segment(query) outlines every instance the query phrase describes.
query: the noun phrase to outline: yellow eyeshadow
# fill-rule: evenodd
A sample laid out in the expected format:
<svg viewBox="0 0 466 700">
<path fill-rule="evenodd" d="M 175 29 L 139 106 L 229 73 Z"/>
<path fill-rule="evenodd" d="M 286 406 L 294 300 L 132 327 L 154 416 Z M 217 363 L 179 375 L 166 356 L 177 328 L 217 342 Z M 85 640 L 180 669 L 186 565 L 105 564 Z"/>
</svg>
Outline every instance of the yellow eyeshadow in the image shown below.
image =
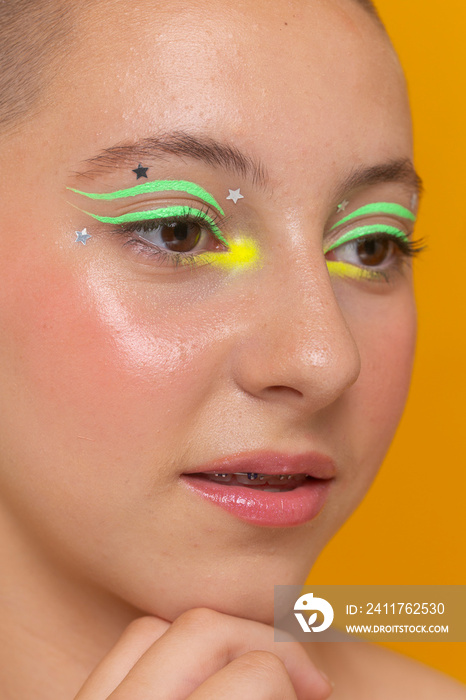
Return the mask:
<svg viewBox="0 0 466 700">
<path fill-rule="evenodd" d="M 347 277 L 354 279 L 372 279 L 380 277 L 380 272 L 368 270 L 342 261 L 327 261 L 327 266 L 330 276 Z"/>
<path fill-rule="evenodd" d="M 229 248 L 226 252 L 208 252 L 200 255 L 202 264 L 207 263 L 224 269 L 247 268 L 259 266 L 260 257 L 259 250 L 257 243 L 251 238 L 244 237 L 228 242 Z"/>
</svg>

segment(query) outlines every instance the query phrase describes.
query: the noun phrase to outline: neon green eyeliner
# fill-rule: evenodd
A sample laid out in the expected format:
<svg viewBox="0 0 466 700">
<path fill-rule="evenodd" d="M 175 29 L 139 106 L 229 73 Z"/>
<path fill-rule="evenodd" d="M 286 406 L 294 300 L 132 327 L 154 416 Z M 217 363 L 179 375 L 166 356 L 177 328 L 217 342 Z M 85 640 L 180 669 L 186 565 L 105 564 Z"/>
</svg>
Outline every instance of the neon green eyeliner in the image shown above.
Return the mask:
<svg viewBox="0 0 466 700">
<path fill-rule="evenodd" d="M 396 203 L 380 202 L 382 203 L 374 203 L 363 206 L 346 216 L 331 227 L 330 231 L 355 218 L 368 214 L 384 214 L 393 215 L 413 221 L 416 221 L 416 215 L 406 208 Z"/>
<path fill-rule="evenodd" d="M 325 254 L 336 248 L 344 244 L 371 234 L 382 233 L 388 234 L 409 242 L 408 236 L 402 231 L 395 227 L 386 225 L 377 224 L 361 226 L 355 228 L 343 235 L 326 249 Z"/>
<path fill-rule="evenodd" d="M 174 217 L 186 217 L 190 215 L 199 216 L 208 224 L 213 234 L 228 248 L 228 244 L 222 235 L 212 218 L 200 210 L 191 207 L 181 206 L 172 206 L 170 207 L 146 211 L 138 211 L 132 212 L 115 217 L 102 216 L 83 210 L 84 212 L 100 222 L 117 225 L 132 222 L 142 221 L 154 219 L 158 220 L 165 219 L 170 219 Z"/>
<path fill-rule="evenodd" d="M 69 187 L 67 189 L 94 200 L 115 200 L 153 192 L 178 191 L 185 192 L 201 199 L 213 206 L 224 216 L 224 211 L 211 194 L 197 184 L 188 181 L 166 180 L 143 183 L 130 188 L 108 193 L 91 193 L 82 191 Z"/>
</svg>

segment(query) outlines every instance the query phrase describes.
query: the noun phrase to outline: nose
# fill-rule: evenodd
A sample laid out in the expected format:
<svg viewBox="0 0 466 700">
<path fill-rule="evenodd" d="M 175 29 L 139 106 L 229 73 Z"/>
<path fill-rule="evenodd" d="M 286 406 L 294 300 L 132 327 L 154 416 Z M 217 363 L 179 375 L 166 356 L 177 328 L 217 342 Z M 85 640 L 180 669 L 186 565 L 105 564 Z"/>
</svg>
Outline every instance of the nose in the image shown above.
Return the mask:
<svg viewBox="0 0 466 700">
<path fill-rule="evenodd" d="M 247 321 L 237 342 L 233 370 L 236 383 L 245 392 L 264 401 L 285 404 L 297 410 L 316 412 L 331 404 L 353 384 L 359 376 L 361 365 L 358 347 L 335 295 L 322 252 L 310 269 L 298 265 L 264 272 L 258 288 L 251 296 L 247 310 Z"/>
</svg>

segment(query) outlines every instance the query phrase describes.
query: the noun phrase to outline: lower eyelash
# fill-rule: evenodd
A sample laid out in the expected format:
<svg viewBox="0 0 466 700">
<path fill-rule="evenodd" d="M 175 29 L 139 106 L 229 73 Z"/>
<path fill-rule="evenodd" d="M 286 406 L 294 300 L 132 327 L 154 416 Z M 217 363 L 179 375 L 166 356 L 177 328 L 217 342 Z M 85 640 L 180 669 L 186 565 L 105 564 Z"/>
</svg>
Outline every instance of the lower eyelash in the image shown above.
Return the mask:
<svg viewBox="0 0 466 700">
<path fill-rule="evenodd" d="M 127 246 L 132 246 L 137 249 L 142 254 L 153 259 L 160 265 L 168 264 L 174 267 L 178 267 L 182 266 L 193 267 L 203 264 L 208 264 L 209 261 L 206 259 L 205 251 L 194 254 L 192 253 L 183 253 L 165 250 L 149 243 L 146 243 L 140 239 L 131 238 L 122 245 Z"/>
</svg>

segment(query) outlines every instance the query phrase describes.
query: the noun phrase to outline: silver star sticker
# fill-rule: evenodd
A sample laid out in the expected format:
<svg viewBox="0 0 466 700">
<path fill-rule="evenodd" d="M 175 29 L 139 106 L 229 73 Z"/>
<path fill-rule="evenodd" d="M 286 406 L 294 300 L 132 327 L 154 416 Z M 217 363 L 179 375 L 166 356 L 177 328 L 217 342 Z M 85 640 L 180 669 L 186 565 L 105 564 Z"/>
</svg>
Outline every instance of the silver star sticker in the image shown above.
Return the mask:
<svg viewBox="0 0 466 700">
<path fill-rule="evenodd" d="M 229 189 L 229 196 L 227 196 L 226 200 L 231 200 L 236 204 L 239 199 L 244 198 L 244 197 L 240 192 L 240 188 L 236 189 L 238 190 L 233 190 Z"/>
<path fill-rule="evenodd" d="M 77 242 L 81 242 L 85 245 L 88 239 L 92 237 L 91 235 L 87 233 L 87 228 L 85 228 L 81 231 L 76 231 L 77 237 L 75 241 L 77 244 Z"/>
<path fill-rule="evenodd" d="M 344 201 L 340 203 L 337 207 L 337 211 L 340 212 L 344 212 L 346 208 L 349 204 L 349 201 L 345 200 Z"/>
</svg>

